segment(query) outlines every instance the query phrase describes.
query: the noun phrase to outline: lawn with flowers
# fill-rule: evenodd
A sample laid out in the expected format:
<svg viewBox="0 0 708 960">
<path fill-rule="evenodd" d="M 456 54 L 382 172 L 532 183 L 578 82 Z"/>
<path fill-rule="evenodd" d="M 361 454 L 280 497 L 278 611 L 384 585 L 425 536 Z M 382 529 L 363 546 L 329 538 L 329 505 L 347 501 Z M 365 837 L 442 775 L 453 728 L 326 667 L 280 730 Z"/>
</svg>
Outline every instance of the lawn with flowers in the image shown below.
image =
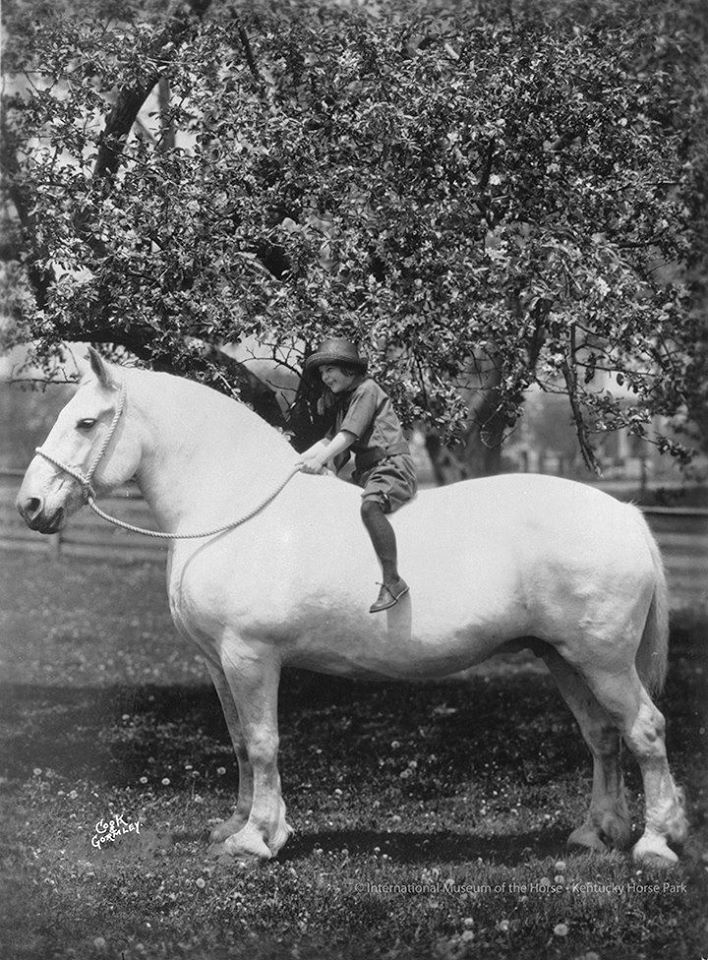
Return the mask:
<svg viewBox="0 0 708 960">
<path fill-rule="evenodd" d="M 674 622 L 671 673 L 661 704 L 669 723 L 669 747 L 675 773 L 688 792 L 692 834 L 679 867 L 667 873 L 637 870 L 626 855 L 588 855 L 566 851 L 563 840 L 582 817 L 589 798 L 591 763 L 574 721 L 544 671 L 524 657 L 491 664 L 467 679 L 425 684 L 362 683 L 297 672 L 284 675 L 281 697 L 281 775 L 294 834 L 277 861 L 249 870 L 208 857 L 207 828 L 230 812 L 238 778 L 221 710 L 196 653 L 176 637 L 169 619 L 162 572 L 154 566 L 80 562 L 52 563 L 44 557 L 6 553 L 0 567 L 0 634 L 2 638 L 2 928 L 0 954 L 6 960 L 58 958 L 228 958 L 439 958 L 695 958 L 708 955 L 705 751 L 705 618 L 684 614 Z M 641 789 L 636 766 L 626 761 L 628 793 L 637 828 L 641 818 Z"/>
</svg>

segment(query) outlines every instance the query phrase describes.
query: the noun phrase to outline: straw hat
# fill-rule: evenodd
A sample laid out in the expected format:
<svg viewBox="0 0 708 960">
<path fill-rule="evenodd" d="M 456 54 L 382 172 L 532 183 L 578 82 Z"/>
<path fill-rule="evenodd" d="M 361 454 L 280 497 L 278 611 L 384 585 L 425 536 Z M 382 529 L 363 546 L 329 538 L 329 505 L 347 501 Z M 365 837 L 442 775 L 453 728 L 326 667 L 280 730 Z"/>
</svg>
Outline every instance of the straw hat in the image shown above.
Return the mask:
<svg viewBox="0 0 708 960">
<path fill-rule="evenodd" d="M 340 364 L 355 368 L 364 373 L 367 368 L 367 361 L 359 356 L 357 348 L 353 342 L 344 338 L 330 338 L 323 341 L 318 350 L 306 359 L 303 372 L 306 377 L 311 377 L 322 365 L 329 364 L 335 365 Z"/>
</svg>

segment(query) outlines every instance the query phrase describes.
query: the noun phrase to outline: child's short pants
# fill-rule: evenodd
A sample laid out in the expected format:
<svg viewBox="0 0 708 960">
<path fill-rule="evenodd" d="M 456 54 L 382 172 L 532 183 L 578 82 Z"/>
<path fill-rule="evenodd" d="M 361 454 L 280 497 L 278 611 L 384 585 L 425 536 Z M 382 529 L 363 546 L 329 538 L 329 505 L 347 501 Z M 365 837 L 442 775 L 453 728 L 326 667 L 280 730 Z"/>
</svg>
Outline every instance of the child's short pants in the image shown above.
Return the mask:
<svg viewBox="0 0 708 960">
<path fill-rule="evenodd" d="M 393 512 L 412 499 L 417 491 L 417 479 L 413 458 L 407 454 L 397 454 L 384 458 L 365 471 L 354 471 L 352 478 L 354 482 L 363 488 L 362 499 L 374 499 L 380 502 L 385 513 Z"/>
</svg>

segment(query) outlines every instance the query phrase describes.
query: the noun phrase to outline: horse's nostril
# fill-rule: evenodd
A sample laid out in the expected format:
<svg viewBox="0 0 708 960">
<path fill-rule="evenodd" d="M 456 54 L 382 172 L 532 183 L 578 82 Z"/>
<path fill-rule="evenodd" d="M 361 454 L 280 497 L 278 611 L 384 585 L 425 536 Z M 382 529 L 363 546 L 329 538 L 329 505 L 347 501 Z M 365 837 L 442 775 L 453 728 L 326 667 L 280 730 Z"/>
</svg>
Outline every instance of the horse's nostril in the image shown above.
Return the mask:
<svg viewBox="0 0 708 960">
<path fill-rule="evenodd" d="M 21 512 L 29 519 L 35 519 L 41 513 L 43 504 L 41 499 L 36 497 L 32 497 L 27 499 L 21 508 Z"/>
</svg>

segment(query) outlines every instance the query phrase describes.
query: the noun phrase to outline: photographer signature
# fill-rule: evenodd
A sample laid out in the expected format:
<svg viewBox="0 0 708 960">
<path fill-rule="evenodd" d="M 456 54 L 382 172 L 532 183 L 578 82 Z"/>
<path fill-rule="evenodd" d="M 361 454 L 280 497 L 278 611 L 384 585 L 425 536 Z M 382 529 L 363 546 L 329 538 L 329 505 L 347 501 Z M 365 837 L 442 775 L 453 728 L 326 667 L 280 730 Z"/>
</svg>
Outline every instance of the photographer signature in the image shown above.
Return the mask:
<svg viewBox="0 0 708 960">
<path fill-rule="evenodd" d="M 140 834 L 140 824 L 139 820 L 128 822 L 124 819 L 124 814 L 120 814 L 114 818 L 107 821 L 102 817 L 96 824 L 95 832 L 91 840 L 91 845 L 100 850 L 107 842 L 114 842 L 123 835 L 131 833 Z"/>
</svg>

